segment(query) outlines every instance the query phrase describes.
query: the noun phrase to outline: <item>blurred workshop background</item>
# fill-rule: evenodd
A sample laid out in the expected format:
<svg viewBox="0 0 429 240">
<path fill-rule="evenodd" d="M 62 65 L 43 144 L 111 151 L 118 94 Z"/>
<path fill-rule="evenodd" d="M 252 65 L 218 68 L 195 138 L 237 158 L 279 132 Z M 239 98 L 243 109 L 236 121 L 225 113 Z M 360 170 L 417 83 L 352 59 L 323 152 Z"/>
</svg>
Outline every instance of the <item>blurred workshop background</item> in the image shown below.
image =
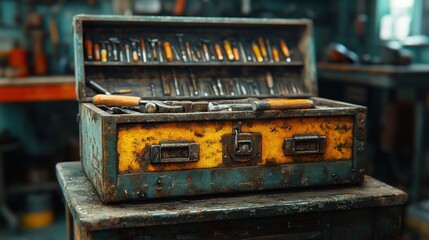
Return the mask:
<svg viewBox="0 0 429 240">
<path fill-rule="evenodd" d="M 322 1 L 302 0 L 232 0 L 228 1 L 212 0 L 0 0 L 0 239 L 65 239 L 66 233 L 64 206 L 55 177 L 54 163 L 66 161 L 79 161 L 78 127 L 77 118 L 78 105 L 75 99 L 72 30 L 72 17 L 77 14 L 166 15 L 226 17 L 277 18 L 311 18 L 314 22 L 314 30 L 319 88 L 319 96 L 368 106 L 367 162 L 367 173 L 387 183 L 406 191 L 410 197 L 405 218 L 404 239 L 429 239 L 429 170 L 428 111 L 429 69 L 429 0 L 326 0 Z"/>
</svg>

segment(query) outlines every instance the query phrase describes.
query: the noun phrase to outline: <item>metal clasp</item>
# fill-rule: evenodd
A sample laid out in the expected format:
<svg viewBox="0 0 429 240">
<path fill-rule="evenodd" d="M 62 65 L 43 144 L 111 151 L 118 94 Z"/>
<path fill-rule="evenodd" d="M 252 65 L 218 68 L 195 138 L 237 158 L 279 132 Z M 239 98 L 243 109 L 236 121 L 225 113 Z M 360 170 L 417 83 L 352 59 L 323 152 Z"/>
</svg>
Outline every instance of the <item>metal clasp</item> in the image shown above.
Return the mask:
<svg viewBox="0 0 429 240">
<path fill-rule="evenodd" d="M 245 139 L 239 140 L 239 136 L 242 135 L 248 135 L 245 133 L 240 133 L 241 131 L 241 126 L 234 126 L 233 129 L 233 135 L 235 135 L 234 144 L 234 149 L 236 154 L 239 155 L 251 155 L 253 150 L 252 141 L 248 139 Z"/>
<path fill-rule="evenodd" d="M 238 121 L 238 124 L 233 125 L 231 134 L 224 135 L 222 138 L 223 153 L 224 163 L 229 164 L 249 162 L 261 162 L 262 143 L 261 145 L 262 135 L 259 133 L 244 133 L 241 129 L 242 123 Z"/>
</svg>

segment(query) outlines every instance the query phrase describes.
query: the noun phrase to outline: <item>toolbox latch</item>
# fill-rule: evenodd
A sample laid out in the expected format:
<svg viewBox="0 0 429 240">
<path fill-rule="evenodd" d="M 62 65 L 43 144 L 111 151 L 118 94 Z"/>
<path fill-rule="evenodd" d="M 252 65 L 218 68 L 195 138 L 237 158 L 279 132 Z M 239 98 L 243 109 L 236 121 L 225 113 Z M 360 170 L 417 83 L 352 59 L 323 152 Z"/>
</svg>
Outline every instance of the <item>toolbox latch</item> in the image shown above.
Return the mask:
<svg viewBox="0 0 429 240">
<path fill-rule="evenodd" d="M 185 140 L 172 140 L 168 141 L 160 141 L 160 145 L 151 145 L 151 163 L 180 163 L 195 162 L 199 160 L 200 147 L 199 143 L 190 143 Z"/>
<path fill-rule="evenodd" d="M 260 133 L 247 133 L 241 131 L 241 123 L 236 124 L 232 129 L 232 134 L 228 134 L 223 136 L 222 138 L 224 163 L 229 164 L 238 163 L 257 162 L 261 161 L 261 144 L 262 138 Z"/>
<path fill-rule="evenodd" d="M 321 136 L 317 134 L 296 134 L 291 138 L 285 138 L 283 146 L 284 154 L 287 156 L 301 155 L 312 154 L 321 154 L 325 153 L 326 145 L 326 136 Z"/>
</svg>

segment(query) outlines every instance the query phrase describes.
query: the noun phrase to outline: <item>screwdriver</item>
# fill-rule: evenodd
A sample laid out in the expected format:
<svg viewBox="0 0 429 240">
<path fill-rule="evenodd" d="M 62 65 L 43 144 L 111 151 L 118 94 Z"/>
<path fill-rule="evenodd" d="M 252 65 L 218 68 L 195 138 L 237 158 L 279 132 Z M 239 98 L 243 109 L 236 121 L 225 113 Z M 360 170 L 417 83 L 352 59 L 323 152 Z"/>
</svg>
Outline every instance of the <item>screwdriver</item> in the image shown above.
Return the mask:
<svg viewBox="0 0 429 240">
<path fill-rule="evenodd" d="M 285 41 L 283 40 L 285 39 L 281 39 L 280 42 L 280 48 L 284 56 L 285 57 L 287 62 L 290 62 L 291 61 L 290 56 L 290 52 L 288 47 Z"/>
<path fill-rule="evenodd" d="M 101 53 L 101 61 L 103 62 L 107 62 L 108 52 L 107 54 L 106 44 L 104 43 L 102 44 Z"/>
<path fill-rule="evenodd" d="M 272 47 L 272 54 L 274 62 L 279 62 L 280 60 L 278 49 L 276 47 Z"/>
<path fill-rule="evenodd" d="M 229 61 L 233 61 L 234 60 L 234 56 L 231 45 L 229 41 L 225 39 L 223 42 L 225 51 L 228 59 Z"/>
<path fill-rule="evenodd" d="M 96 43 L 95 45 L 94 43 L 94 59 L 95 61 L 99 61 L 101 60 L 100 49 L 100 44 Z"/>
<path fill-rule="evenodd" d="M 168 83 L 168 82 L 165 81 L 162 70 L 159 73 L 160 80 L 163 91 L 163 95 L 167 96 L 171 95 L 171 91 L 170 86 Z"/>
<path fill-rule="evenodd" d="M 270 95 L 274 95 L 275 94 L 274 91 L 274 82 L 273 77 L 271 73 L 272 72 L 266 72 L 265 77 L 266 82 L 269 89 L 269 91 Z"/>
<path fill-rule="evenodd" d="M 264 59 L 263 58 L 260 50 L 257 44 L 256 43 L 252 43 L 252 49 L 256 58 L 257 62 L 263 62 Z"/>
<path fill-rule="evenodd" d="M 260 48 L 262 57 L 265 59 L 267 59 L 268 54 L 267 53 L 267 48 L 265 46 L 264 39 L 263 37 L 259 37 L 257 40 Z"/>
<path fill-rule="evenodd" d="M 223 55 L 220 45 L 217 43 L 216 42 L 214 46 L 218 61 L 223 61 L 224 58 Z"/>
<path fill-rule="evenodd" d="M 91 61 L 92 59 L 93 61 L 93 44 L 91 40 L 92 39 L 86 39 L 85 42 L 85 46 L 87 58 L 87 60 Z"/>
<path fill-rule="evenodd" d="M 143 38 L 141 38 L 140 42 L 142 54 L 142 58 L 143 62 L 147 62 L 146 50 L 145 45 L 145 39 Z"/>
</svg>

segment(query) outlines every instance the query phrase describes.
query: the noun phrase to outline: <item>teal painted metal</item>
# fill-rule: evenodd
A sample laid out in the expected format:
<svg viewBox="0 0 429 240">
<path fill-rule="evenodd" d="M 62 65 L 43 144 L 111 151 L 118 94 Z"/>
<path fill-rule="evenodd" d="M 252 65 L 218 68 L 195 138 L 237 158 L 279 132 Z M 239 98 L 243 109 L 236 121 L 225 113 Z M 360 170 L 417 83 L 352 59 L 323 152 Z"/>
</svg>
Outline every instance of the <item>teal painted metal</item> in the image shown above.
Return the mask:
<svg viewBox="0 0 429 240">
<path fill-rule="evenodd" d="M 223 27 L 227 29 L 231 26 L 239 27 L 244 26 L 260 28 L 274 26 L 299 29 L 303 36 L 296 46 L 302 53 L 302 68 L 299 77 L 308 87 L 308 94 L 317 95 L 317 87 L 311 22 L 307 20 L 212 18 L 136 17 L 114 16 L 79 16 L 75 18 L 74 27 L 76 70 L 76 81 L 80 106 L 81 141 L 83 169 L 97 190 L 104 202 L 117 202 L 121 201 L 220 193 L 249 191 L 271 189 L 353 184 L 362 183 L 364 172 L 364 158 L 366 109 L 364 107 L 317 98 L 312 98 L 317 104 L 324 107 L 304 110 L 274 111 L 256 112 L 252 111 L 192 113 L 184 114 L 129 114 L 117 115 L 109 114 L 90 103 L 85 103 L 95 94 L 85 87 L 85 82 L 89 70 L 116 68 L 115 64 L 107 65 L 86 65 L 84 57 L 83 38 L 86 30 L 103 28 L 103 26 L 149 26 L 163 26 L 178 25 L 192 30 L 197 26 Z M 354 118 L 352 159 L 335 162 L 280 164 L 276 166 L 262 166 L 208 169 L 203 169 L 157 172 L 143 172 L 135 174 L 118 174 L 117 130 L 120 124 L 143 124 L 151 122 L 179 122 L 198 121 L 205 122 L 222 120 L 237 121 L 297 118 L 316 117 L 329 117 L 350 116 Z M 160 64 L 147 67 L 138 64 L 130 68 L 136 70 L 146 69 L 156 71 L 158 66 L 169 67 Z M 192 63 L 183 64 L 179 63 L 176 67 L 193 67 Z M 223 67 L 224 63 L 217 63 L 209 68 Z M 278 65 L 279 70 L 285 66 Z"/>
</svg>

